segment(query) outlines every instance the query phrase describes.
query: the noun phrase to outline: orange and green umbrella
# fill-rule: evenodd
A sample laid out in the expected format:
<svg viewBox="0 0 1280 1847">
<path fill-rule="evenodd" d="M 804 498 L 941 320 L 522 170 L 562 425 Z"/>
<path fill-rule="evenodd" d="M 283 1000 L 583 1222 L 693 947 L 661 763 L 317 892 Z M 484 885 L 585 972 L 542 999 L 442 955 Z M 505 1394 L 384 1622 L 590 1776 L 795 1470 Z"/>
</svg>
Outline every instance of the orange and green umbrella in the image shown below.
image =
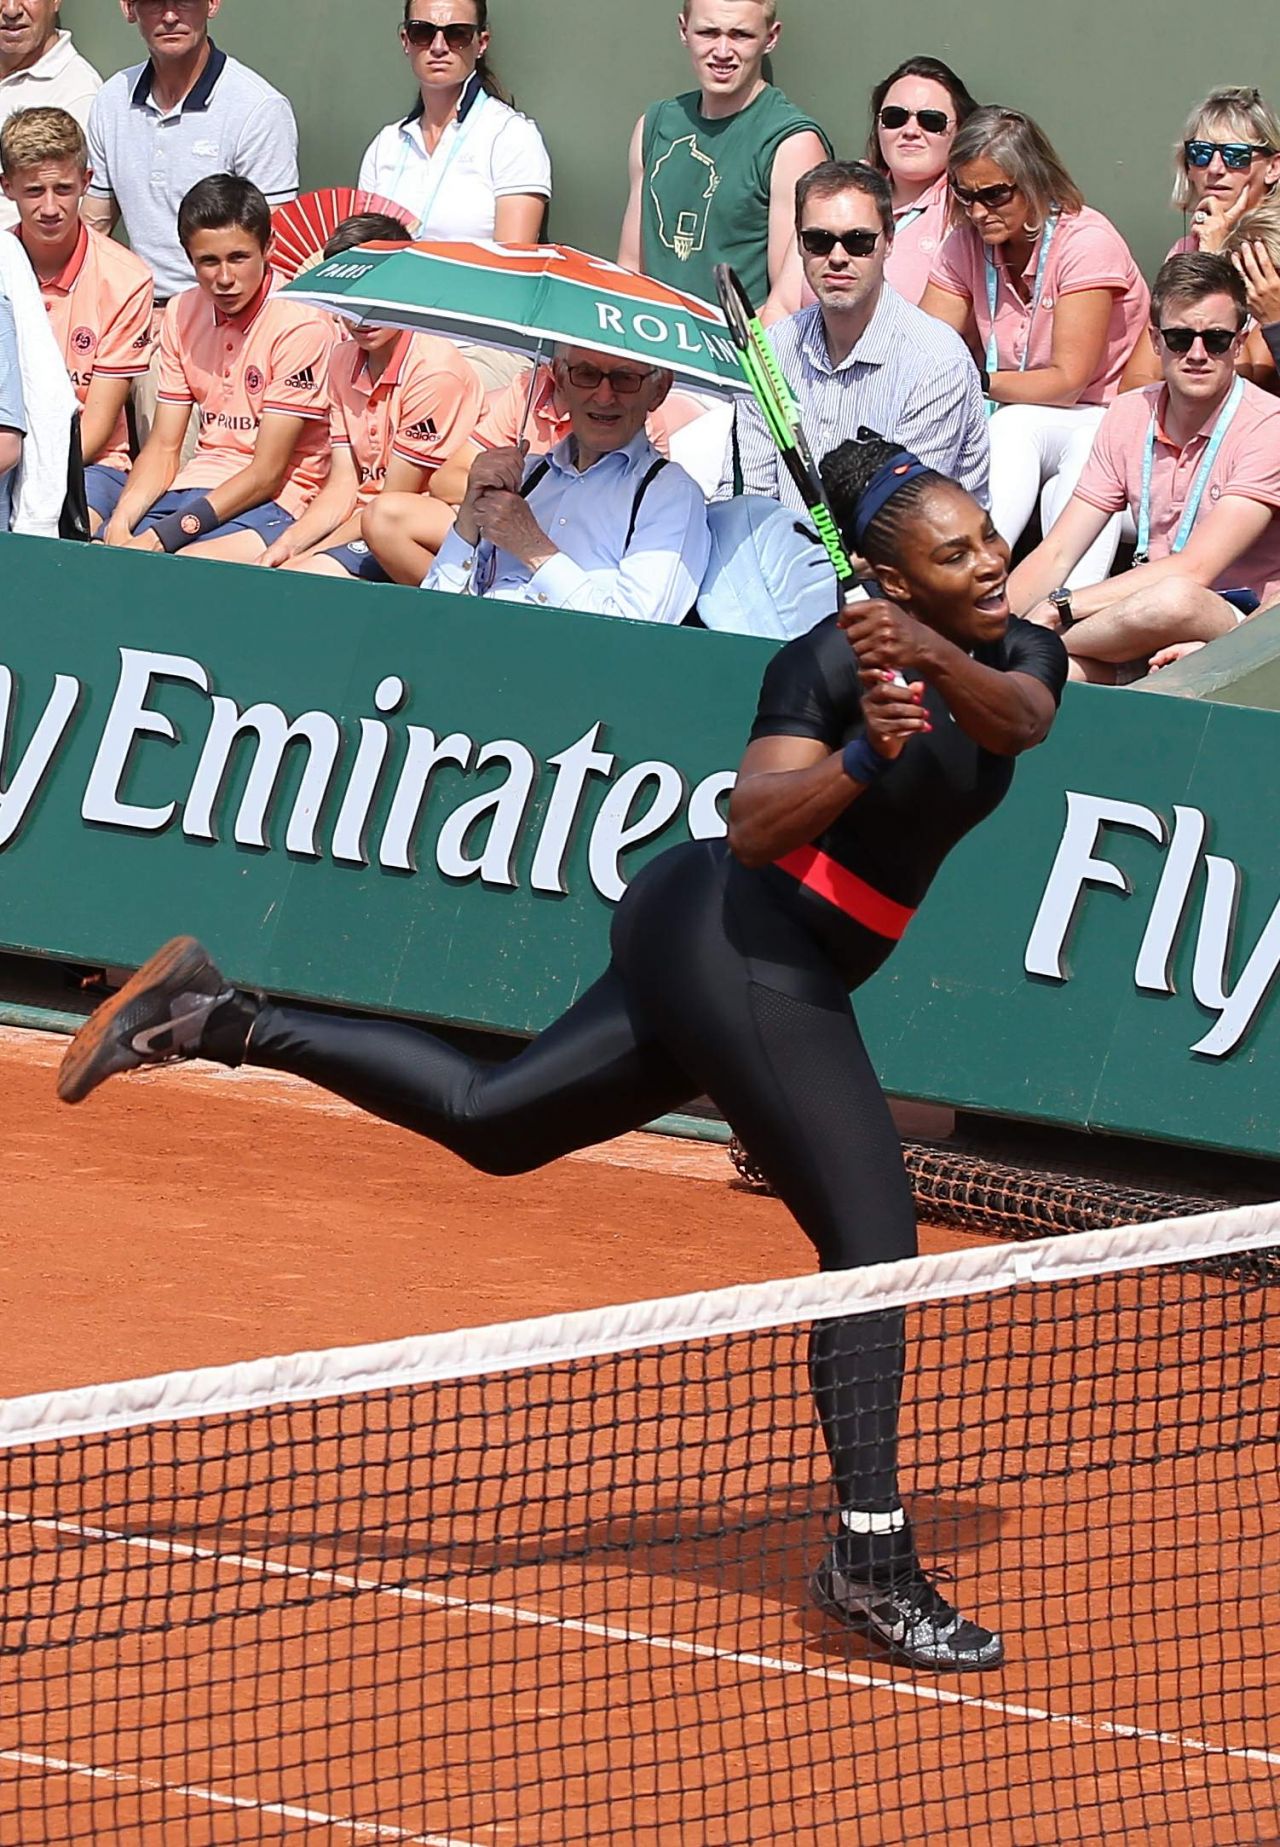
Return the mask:
<svg viewBox="0 0 1280 1847">
<path fill-rule="evenodd" d="M 556 343 L 585 348 L 668 369 L 697 388 L 733 395 L 746 389 L 735 346 L 719 308 L 599 258 L 559 245 L 520 246 L 461 242 L 363 246 L 320 264 L 288 284 L 284 292 L 358 324 L 408 328 L 540 354 Z"/>
</svg>

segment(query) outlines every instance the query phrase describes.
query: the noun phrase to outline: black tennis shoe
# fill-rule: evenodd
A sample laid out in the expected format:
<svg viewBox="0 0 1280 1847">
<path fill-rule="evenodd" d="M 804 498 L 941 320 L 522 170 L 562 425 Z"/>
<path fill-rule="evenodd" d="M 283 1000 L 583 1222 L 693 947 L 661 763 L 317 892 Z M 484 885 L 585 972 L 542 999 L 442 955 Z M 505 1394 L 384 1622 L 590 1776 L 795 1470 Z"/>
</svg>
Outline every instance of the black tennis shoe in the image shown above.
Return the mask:
<svg viewBox="0 0 1280 1847">
<path fill-rule="evenodd" d="M 216 1007 L 234 997 L 235 991 L 200 943 L 191 937 L 176 937 L 159 949 L 116 994 L 102 1004 L 81 1027 L 65 1054 L 58 1075 L 57 1094 L 64 1103 L 79 1103 L 111 1075 L 197 1056 L 203 1030 Z"/>
<path fill-rule="evenodd" d="M 864 1633 L 887 1650 L 893 1658 L 933 1672 L 989 1669 L 999 1666 L 1005 1657 L 1000 1636 L 965 1618 L 943 1596 L 915 1557 L 889 1572 L 857 1577 L 843 1558 L 838 1538 L 810 1579 L 810 1593 L 817 1606 L 847 1626 Z"/>
</svg>

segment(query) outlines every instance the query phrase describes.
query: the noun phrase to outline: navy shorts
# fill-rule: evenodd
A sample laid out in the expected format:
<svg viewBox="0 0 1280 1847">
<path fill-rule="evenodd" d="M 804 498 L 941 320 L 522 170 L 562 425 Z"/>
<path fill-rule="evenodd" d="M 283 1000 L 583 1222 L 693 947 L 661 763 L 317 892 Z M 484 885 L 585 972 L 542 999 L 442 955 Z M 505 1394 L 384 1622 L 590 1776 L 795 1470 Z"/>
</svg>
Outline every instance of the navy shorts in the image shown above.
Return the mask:
<svg viewBox="0 0 1280 1847">
<path fill-rule="evenodd" d="M 367 582 L 388 583 L 392 581 L 364 541 L 355 540 L 326 550 L 319 555 L 335 559 L 350 576 Z"/>
<path fill-rule="evenodd" d="M 277 503 L 272 502 L 248 509 L 222 525 L 201 535 L 198 544 L 248 531 L 256 533 L 268 547 L 295 522 Z M 170 491 L 159 498 L 135 529 L 138 534 L 152 530 L 159 518 L 182 511 L 194 502 L 208 496 L 209 488 L 195 488 L 178 492 Z"/>
<path fill-rule="evenodd" d="M 106 465 L 95 463 L 85 467 L 86 500 L 89 508 L 101 518 L 104 524 L 108 523 L 114 514 L 129 479 L 127 471 Z"/>
</svg>

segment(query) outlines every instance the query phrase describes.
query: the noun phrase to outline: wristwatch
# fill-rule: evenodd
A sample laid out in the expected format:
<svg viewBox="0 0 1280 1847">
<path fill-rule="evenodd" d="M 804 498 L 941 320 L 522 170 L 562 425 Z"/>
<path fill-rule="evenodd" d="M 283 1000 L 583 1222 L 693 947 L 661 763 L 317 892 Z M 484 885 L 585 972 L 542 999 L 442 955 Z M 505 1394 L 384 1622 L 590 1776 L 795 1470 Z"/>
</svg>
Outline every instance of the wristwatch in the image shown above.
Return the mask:
<svg viewBox="0 0 1280 1847">
<path fill-rule="evenodd" d="M 1071 591 L 1065 587 L 1060 587 L 1050 591 L 1046 600 L 1052 604 L 1058 612 L 1060 632 L 1064 632 L 1072 626 L 1075 619 L 1072 613 L 1072 602 Z"/>
</svg>

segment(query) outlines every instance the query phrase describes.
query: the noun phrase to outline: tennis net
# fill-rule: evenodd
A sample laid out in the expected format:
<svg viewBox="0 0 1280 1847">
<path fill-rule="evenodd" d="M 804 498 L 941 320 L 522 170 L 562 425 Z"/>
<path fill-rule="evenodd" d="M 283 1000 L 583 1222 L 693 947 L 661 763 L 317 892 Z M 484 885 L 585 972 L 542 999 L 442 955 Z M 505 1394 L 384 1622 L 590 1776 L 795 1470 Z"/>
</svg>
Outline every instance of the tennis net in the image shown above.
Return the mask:
<svg viewBox="0 0 1280 1847">
<path fill-rule="evenodd" d="M 1134 1843 L 1152 1847 L 1267 1841 L 1280 1835 L 1280 1661 L 1269 1626 L 1280 1574 L 1280 1207 L 973 1249 L 897 1265 L 0 1404 L 3 1605 L 0 1618 L 0 1842 L 65 1843 L 417 1842 L 443 1847 L 674 1843 L 684 1846 Z M 942 1678 L 891 1662 L 810 1604 L 806 1581 L 833 1533 L 832 1492 L 807 1386 L 811 1324 L 905 1306 L 909 1347 L 900 1467 L 921 1553 L 959 1608 L 1003 1632 L 1002 1668 Z"/>
</svg>

